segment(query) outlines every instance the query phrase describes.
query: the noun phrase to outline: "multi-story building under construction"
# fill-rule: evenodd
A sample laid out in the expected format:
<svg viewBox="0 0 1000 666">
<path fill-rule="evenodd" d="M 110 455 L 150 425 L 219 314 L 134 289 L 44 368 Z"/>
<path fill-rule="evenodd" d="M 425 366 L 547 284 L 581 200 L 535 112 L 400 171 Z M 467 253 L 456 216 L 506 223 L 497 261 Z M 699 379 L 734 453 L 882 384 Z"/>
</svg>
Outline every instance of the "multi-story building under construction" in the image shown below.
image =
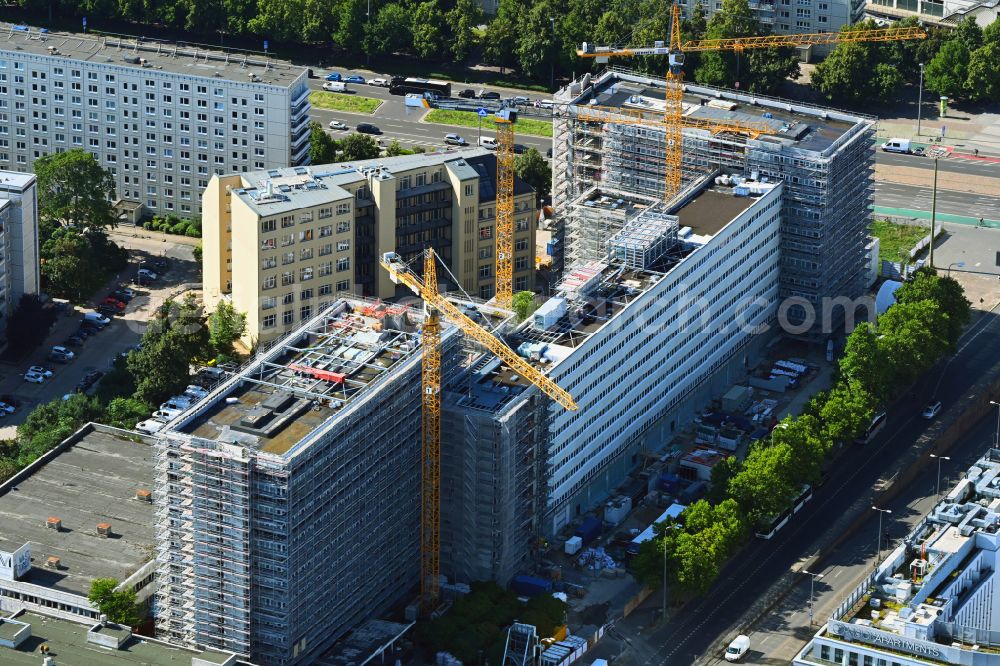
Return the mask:
<svg viewBox="0 0 1000 666">
<path fill-rule="evenodd" d="M 420 311 L 353 299 L 340 299 L 258 355 L 243 370 L 215 387 L 207 397 L 176 418 L 159 435 L 156 494 L 160 584 L 155 611 L 158 635 L 171 642 L 226 650 L 261 666 L 308 663 L 355 626 L 401 601 L 418 584 L 420 504 L 421 396 Z M 457 349 L 458 330 L 444 324 L 440 339 L 446 359 Z"/>
<path fill-rule="evenodd" d="M 789 301 L 788 322 L 799 331 L 824 339 L 827 332 L 819 330 L 824 299 L 859 297 L 865 289 L 866 245 L 873 194 L 875 120 L 865 116 L 765 98 L 744 92 L 712 89 L 687 84 L 683 104 L 685 117 L 734 122 L 766 123 L 771 131 L 756 137 L 691 129 L 683 129 L 683 171 L 685 183 L 717 167 L 769 182 L 783 182 L 781 242 L 781 297 Z M 593 113 L 582 113 L 594 102 L 606 111 L 604 118 L 636 109 L 650 111 L 664 108 L 664 80 L 611 68 L 596 78 L 586 76 L 558 92 L 556 100 L 567 105 L 557 112 L 554 129 L 553 198 L 565 269 L 600 258 L 606 240 L 620 228 L 621 216 L 594 216 L 581 197 L 596 183 L 613 198 L 617 193 L 659 199 L 664 193 L 664 132 L 660 126 L 586 120 Z M 843 314 L 842 308 L 833 312 L 833 326 Z M 814 312 L 816 325 L 809 325 Z"/>
<path fill-rule="evenodd" d="M 783 183 L 735 180 L 727 173 L 717 172 L 688 186 L 670 206 L 648 197 L 629 195 L 592 184 L 574 204 L 602 224 L 618 219 L 621 227 L 610 235 L 598 257 L 567 272 L 554 294 L 507 337 L 511 345 L 570 393 L 580 409 L 569 412 L 552 403 L 527 381 L 490 356 L 482 356 L 446 381 L 442 425 L 442 514 L 443 572 L 460 581 L 493 579 L 502 583 L 529 567 L 543 542 L 603 501 L 625 481 L 643 453 L 658 452 L 713 398 L 742 377 L 770 336 L 762 335 L 773 322 L 778 306 L 779 232 Z"/>
</svg>

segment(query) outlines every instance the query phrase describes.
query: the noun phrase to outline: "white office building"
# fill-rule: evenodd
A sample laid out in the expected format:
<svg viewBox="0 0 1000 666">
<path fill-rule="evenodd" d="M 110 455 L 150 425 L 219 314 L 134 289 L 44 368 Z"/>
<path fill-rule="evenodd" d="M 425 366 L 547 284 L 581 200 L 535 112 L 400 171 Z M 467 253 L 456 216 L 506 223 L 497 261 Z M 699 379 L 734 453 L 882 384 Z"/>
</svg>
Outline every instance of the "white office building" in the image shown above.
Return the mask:
<svg viewBox="0 0 1000 666">
<path fill-rule="evenodd" d="M 5 339 L 6 320 L 16 308 L 23 293 L 39 293 L 40 285 L 38 233 L 38 209 L 36 179 L 33 174 L 0 171 L 0 340 Z"/>
<path fill-rule="evenodd" d="M 200 197 L 211 176 L 308 163 L 309 139 L 309 93 L 306 70 L 256 54 L 217 51 L 143 39 L 111 38 L 52 32 L 0 23 L 0 168 L 25 172 L 43 155 L 80 147 L 92 153 L 101 165 L 113 172 L 122 208 L 147 214 L 177 214 L 185 218 L 201 215 Z"/>
<path fill-rule="evenodd" d="M 996 574 L 1000 560 L 1000 449 L 991 449 L 965 473 L 964 477 L 872 572 L 837 609 L 793 661 L 793 666 L 927 666 L 932 663 L 976 666 L 1000 665 L 1000 586 Z"/>
</svg>

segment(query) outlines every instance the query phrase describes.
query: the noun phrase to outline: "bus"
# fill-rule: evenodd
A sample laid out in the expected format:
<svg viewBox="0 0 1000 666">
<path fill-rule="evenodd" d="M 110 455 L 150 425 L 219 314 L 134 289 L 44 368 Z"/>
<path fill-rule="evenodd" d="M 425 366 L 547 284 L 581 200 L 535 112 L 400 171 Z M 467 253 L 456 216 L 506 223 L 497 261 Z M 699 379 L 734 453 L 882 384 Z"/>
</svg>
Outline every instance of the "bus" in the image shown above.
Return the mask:
<svg viewBox="0 0 1000 666">
<path fill-rule="evenodd" d="M 626 552 L 630 555 L 634 556 L 639 554 L 640 548 L 642 543 L 652 540 L 656 533 L 654 526 L 670 519 L 677 520 L 687 507 L 678 503 L 674 503 L 665 511 L 642 532 L 631 541 L 626 547 Z"/>
<path fill-rule="evenodd" d="M 389 88 L 390 93 L 399 95 L 432 93 L 440 97 L 446 98 L 451 96 L 451 82 L 428 79 L 411 77 L 406 78 L 398 76 L 391 77 Z"/>
<path fill-rule="evenodd" d="M 865 434 L 855 439 L 855 443 L 861 444 L 865 444 L 871 441 L 871 439 L 879 433 L 886 423 L 886 411 L 882 411 L 875 414 L 872 419 L 871 423 L 867 429 Z"/>
<path fill-rule="evenodd" d="M 759 538 L 767 540 L 770 539 L 787 524 L 794 514 L 799 512 L 813 497 L 813 490 L 810 485 L 805 484 L 800 492 L 793 501 L 790 506 L 782 512 L 768 520 L 758 527 L 758 531 L 754 534 Z"/>
</svg>

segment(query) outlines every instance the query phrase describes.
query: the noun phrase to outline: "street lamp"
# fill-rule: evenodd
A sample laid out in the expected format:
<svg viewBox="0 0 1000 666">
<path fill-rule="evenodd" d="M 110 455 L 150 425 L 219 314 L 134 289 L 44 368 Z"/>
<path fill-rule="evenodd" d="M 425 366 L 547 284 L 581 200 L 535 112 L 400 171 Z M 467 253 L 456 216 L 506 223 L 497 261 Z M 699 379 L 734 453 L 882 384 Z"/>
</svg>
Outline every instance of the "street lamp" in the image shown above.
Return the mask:
<svg viewBox="0 0 1000 666">
<path fill-rule="evenodd" d="M 939 496 L 940 492 L 940 486 L 941 464 L 942 460 L 952 460 L 947 456 L 939 456 L 935 454 L 929 454 L 929 458 L 937 459 L 938 462 L 937 471 L 936 496 Z"/>
<path fill-rule="evenodd" d="M 965 266 L 965 262 L 964 261 L 960 261 L 958 262 L 954 262 L 950 263 L 947 269 L 947 277 L 950 277 L 950 272 L 952 267 L 955 266 L 961 268 Z"/>
<path fill-rule="evenodd" d="M 817 578 L 822 578 L 823 574 L 810 572 L 803 569 L 802 573 L 809 575 L 811 577 L 810 588 L 809 611 L 809 616 L 810 626 L 813 626 L 813 610 L 814 588 L 814 583 Z"/>
<path fill-rule="evenodd" d="M 875 562 L 876 569 L 881 558 L 882 524 L 882 514 L 892 514 L 891 510 L 887 509 L 881 509 L 875 506 L 871 508 L 879 513 L 879 521 L 877 547 L 877 554 Z"/>
<path fill-rule="evenodd" d="M 997 422 L 997 426 L 995 438 L 995 448 L 1000 448 L 1000 403 L 991 400 L 990 404 L 998 407 Z"/>
<path fill-rule="evenodd" d="M 663 587 L 662 600 L 662 619 L 666 618 L 667 606 L 667 555 L 666 530 L 664 530 L 663 541 L 663 568 L 662 583 Z M 677 524 L 668 525 L 666 529 L 681 529 L 683 525 Z"/>
<path fill-rule="evenodd" d="M 918 96 L 918 117 L 917 136 L 919 137 L 921 133 L 921 121 L 922 99 L 922 93 L 924 70 L 924 64 L 920 62 L 919 66 L 920 70 L 920 80 Z"/>
</svg>

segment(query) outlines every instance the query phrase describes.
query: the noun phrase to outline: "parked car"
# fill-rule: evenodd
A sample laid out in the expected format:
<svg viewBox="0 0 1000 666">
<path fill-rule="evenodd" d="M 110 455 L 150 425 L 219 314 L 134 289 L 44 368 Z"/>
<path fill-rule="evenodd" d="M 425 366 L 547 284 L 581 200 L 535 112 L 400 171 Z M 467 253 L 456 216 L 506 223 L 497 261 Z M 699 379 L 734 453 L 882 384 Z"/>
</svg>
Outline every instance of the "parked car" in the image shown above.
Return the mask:
<svg viewBox="0 0 1000 666">
<path fill-rule="evenodd" d="M 383 132 L 378 127 L 370 123 L 360 123 L 356 126 L 356 130 L 361 133 L 366 134 L 380 135 Z"/>
<path fill-rule="evenodd" d="M 189 396 L 196 400 L 200 400 L 204 398 L 208 395 L 208 390 L 200 386 L 191 384 L 187 386 L 184 391 L 184 396 Z"/>
<path fill-rule="evenodd" d="M 75 356 L 74 352 L 62 346 L 53 346 L 50 353 L 55 354 L 59 354 L 65 356 L 69 359 L 73 359 Z"/>
<path fill-rule="evenodd" d="M 328 127 L 333 130 L 348 130 L 349 126 L 345 123 L 341 121 L 335 120 L 329 121 Z"/>
<path fill-rule="evenodd" d="M 84 381 L 95 382 L 102 378 L 105 374 L 103 371 L 95 370 L 87 373 L 84 377 Z"/>
<path fill-rule="evenodd" d="M 157 273 L 149 269 L 144 268 L 140 268 L 137 272 L 137 277 L 155 281 L 158 277 Z"/>
<path fill-rule="evenodd" d="M 497 140 L 493 137 L 481 137 L 479 141 L 479 145 L 490 150 L 495 150 L 498 148 L 498 144 Z"/>
<path fill-rule="evenodd" d="M 368 85 L 372 86 L 381 87 L 389 87 L 389 81 L 384 78 L 375 78 L 368 81 Z"/>
<path fill-rule="evenodd" d="M 522 154 L 527 151 L 527 147 L 522 144 L 515 143 L 513 146 L 513 150 L 515 154 Z"/>
<path fill-rule="evenodd" d="M 44 377 L 48 378 L 52 376 L 53 372 L 50 368 L 43 366 L 38 365 L 34 365 L 28 368 L 28 372 L 33 372 L 38 374 L 42 374 Z"/>
<path fill-rule="evenodd" d="M 750 646 L 750 638 L 744 635 L 739 635 L 732 641 L 726 650 L 725 655 L 725 660 L 731 662 L 737 662 L 746 654 Z"/>
<path fill-rule="evenodd" d="M 527 105 L 530 101 L 528 97 L 524 96 L 515 96 L 509 99 L 513 104 L 518 105 Z"/>
<path fill-rule="evenodd" d="M 113 296 L 109 296 L 102 300 L 101 305 L 110 305 L 115 307 L 120 310 L 124 310 L 126 306 L 126 302 L 118 299 Z"/>
<path fill-rule="evenodd" d="M 137 275 L 133 280 L 133 284 L 140 286 L 149 286 L 153 281 L 149 278 L 141 275 Z"/>
<path fill-rule="evenodd" d="M 153 419 L 148 419 L 136 424 L 135 429 L 140 432 L 148 434 L 155 434 L 165 426 L 164 422 Z"/>
<path fill-rule="evenodd" d="M 349 75 L 343 80 L 348 83 L 363 84 L 367 83 L 364 77 L 360 75 L 355 74 L 353 75 Z"/>
<path fill-rule="evenodd" d="M 160 409 L 166 411 L 175 410 L 179 412 L 189 408 L 191 404 L 190 400 L 182 400 L 178 397 L 174 397 L 160 405 Z"/>
<path fill-rule="evenodd" d="M 121 287 L 114 292 L 113 295 L 127 302 L 131 300 L 136 294 L 136 292 L 130 288 L 126 287 Z"/>
<path fill-rule="evenodd" d="M 499 92 L 494 91 L 480 90 L 478 94 L 478 98 L 481 99 L 500 100 L 501 96 Z"/>
<path fill-rule="evenodd" d="M 23 375 L 24 381 L 31 383 L 41 384 L 44 383 L 45 379 L 44 375 L 38 373 L 28 372 Z"/>
<path fill-rule="evenodd" d="M 934 401 L 926 406 L 922 413 L 922 417 L 928 420 L 932 420 L 938 415 L 942 408 L 942 401 Z"/>
<path fill-rule="evenodd" d="M 472 89 L 467 89 L 469 88 L 461 90 L 458 94 L 458 97 L 467 99 L 476 97 L 476 92 Z"/>
<path fill-rule="evenodd" d="M 452 133 L 450 133 L 445 135 L 445 143 L 451 145 L 463 146 L 468 145 L 464 138 L 459 135 Z"/>
<path fill-rule="evenodd" d="M 95 323 L 103 327 L 108 325 L 111 323 L 111 319 L 98 312 L 88 312 L 84 314 L 83 322 L 88 323 Z"/>
<path fill-rule="evenodd" d="M 122 310 L 115 306 L 103 304 L 97 307 L 97 312 L 109 318 L 116 315 L 121 314 Z"/>
<path fill-rule="evenodd" d="M 325 78 L 326 81 L 330 81 L 339 82 L 342 78 L 340 73 L 335 72 L 328 74 Z"/>
<path fill-rule="evenodd" d="M 13 414 L 16 410 L 15 406 L 5 402 L 0 402 L 0 412 L 7 414 Z"/>
<path fill-rule="evenodd" d="M 84 339 L 78 335 L 70 335 L 64 342 L 64 346 L 74 346 L 78 347 L 83 345 Z M 51 353 L 49 358 L 52 358 Z"/>
</svg>

